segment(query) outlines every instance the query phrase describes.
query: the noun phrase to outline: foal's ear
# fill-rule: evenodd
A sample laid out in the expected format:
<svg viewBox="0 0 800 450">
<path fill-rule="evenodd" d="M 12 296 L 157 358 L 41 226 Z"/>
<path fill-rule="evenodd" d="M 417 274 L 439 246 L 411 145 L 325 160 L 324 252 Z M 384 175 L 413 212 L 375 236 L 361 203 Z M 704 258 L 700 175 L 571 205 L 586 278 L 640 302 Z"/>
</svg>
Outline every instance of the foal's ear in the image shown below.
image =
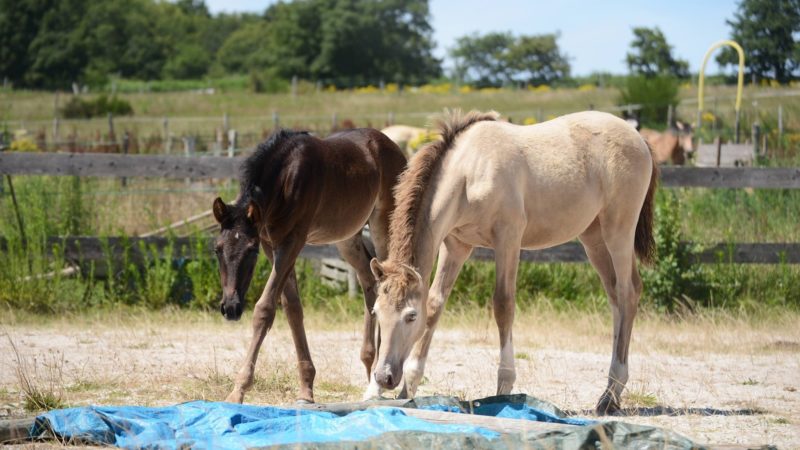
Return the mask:
<svg viewBox="0 0 800 450">
<path fill-rule="evenodd" d="M 247 216 L 253 223 L 259 223 L 261 219 L 261 209 L 264 204 L 264 196 L 262 190 L 256 185 L 252 190 L 250 194 L 250 199 L 246 210 Z"/>
<path fill-rule="evenodd" d="M 227 206 L 221 198 L 217 197 L 213 203 L 212 211 L 214 216 L 218 223 L 222 224 L 229 212 Z"/>
<path fill-rule="evenodd" d="M 373 258 L 370 262 L 370 268 L 376 281 L 380 281 L 385 277 L 385 272 L 383 267 L 377 258 Z"/>
</svg>

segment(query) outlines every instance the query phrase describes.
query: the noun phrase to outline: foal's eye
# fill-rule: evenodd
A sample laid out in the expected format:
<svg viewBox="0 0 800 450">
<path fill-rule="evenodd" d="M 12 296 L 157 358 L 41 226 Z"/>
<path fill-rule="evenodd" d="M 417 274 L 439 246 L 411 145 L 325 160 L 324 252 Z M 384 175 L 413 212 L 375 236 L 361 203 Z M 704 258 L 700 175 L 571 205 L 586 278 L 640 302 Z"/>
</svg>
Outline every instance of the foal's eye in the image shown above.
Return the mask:
<svg viewBox="0 0 800 450">
<path fill-rule="evenodd" d="M 417 318 L 417 313 L 415 312 L 411 312 L 407 314 L 406 313 L 405 319 L 406 323 L 410 323 L 414 322 Z"/>
</svg>

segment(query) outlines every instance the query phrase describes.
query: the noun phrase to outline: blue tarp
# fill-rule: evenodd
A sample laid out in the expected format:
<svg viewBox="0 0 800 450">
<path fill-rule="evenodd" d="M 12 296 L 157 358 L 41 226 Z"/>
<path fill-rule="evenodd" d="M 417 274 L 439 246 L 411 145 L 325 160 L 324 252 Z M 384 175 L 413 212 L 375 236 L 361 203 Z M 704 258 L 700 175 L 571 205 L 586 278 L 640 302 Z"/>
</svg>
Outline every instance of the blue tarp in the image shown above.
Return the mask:
<svg viewBox="0 0 800 450">
<path fill-rule="evenodd" d="M 409 448 L 488 449 L 582 449 L 586 448 L 689 449 L 703 448 L 688 439 L 668 430 L 619 422 L 601 422 L 569 417 L 554 405 L 523 394 L 464 401 L 449 397 L 423 397 L 408 401 L 404 407 L 579 425 L 556 430 L 549 429 L 523 435 L 501 434 L 475 426 L 437 424 L 406 415 L 401 409 L 384 407 L 367 409 L 342 415 L 320 411 L 197 401 L 167 407 L 97 406 L 56 410 L 38 416 L 30 432 L 33 437 L 51 434 L 66 442 L 119 446 L 127 448 L 172 449 L 184 448 L 215 449 L 236 449 L 273 446 L 292 448 L 298 444 L 316 450 L 336 450 L 355 448 Z"/>
<path fill-rule="evenodd" d="M 436 424 L 405 415 L 399 408 L 374 408 L 339 416 L 332 413 L 224 403 L 196 401 L 167 407 L 139 407 L 135 406 L 107 407 L 96 406 L 55 410 L 38 416 L 31 434 L 35 436 L 47 430 L 62 439 L 97 444 L 114 445 L 127 448 L 220 448 L 239 449 L 284 444 L 367 440 L 385 432 L 406 431 L 437 433 L 471 433 L 490 439 L 497 437 L 499 433 L 473 426 Z"/>
</svg>

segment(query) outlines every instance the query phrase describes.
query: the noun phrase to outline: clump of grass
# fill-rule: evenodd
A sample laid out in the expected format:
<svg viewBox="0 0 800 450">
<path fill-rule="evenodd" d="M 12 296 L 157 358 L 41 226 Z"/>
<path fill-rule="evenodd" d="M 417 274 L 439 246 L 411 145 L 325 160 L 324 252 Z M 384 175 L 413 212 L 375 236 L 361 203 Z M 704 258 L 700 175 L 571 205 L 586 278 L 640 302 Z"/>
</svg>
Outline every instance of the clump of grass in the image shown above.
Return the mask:
<svg viewBox="0 0 800 450">
<path fill-rule="evenodd" d="M 639 408 L 650 408 L 658 405 L 658 400 L 655 394 L 648 392 L 643 388 L 636 389 L 628 389 L 625 391 L 623 403 L 628 407 Z"/>
<path fill-rule="evenodd" d="M 748 386 L 757 385 L 760 383 L 758 381 L 751 378 L 748 378 L 740 384 Z"/>
<path fill-rule="evenodd" d="M 63 355 L 53 355 L 50 359 L 43 362 L 42 367 L 43 373 L 40 372 L 39 364 L 35 358 L 32 362 L 21 356 L 16 344 L 11 337 L 7 335 L 15 360 L 15 373 L 20 391 L 24 395 L 23 406 L 25 411 L 32 412 L 47 411 L 67 407 L 64 398 L 63 365 Z"/>
<path fill-rule="evenodd" d="M 528 360 L 531 358 L 529 354 L 524 352 L 518 352 L 514 355 L 515 359 L 524 360 Z"/>
</svg>

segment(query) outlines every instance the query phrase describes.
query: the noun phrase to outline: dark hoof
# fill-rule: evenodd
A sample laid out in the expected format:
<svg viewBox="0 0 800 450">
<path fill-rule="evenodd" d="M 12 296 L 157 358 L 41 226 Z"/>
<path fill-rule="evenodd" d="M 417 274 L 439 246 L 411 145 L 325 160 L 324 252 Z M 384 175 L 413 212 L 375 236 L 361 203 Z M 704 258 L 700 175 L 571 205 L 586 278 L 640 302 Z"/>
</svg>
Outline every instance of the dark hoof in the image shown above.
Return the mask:
<svg viewBox="0 0 800 450">
<path fill-rule="evenodd" d="M 602 396 L 599 401 L 595 409 L 598 416 L 611 415 L 617 415 L 620 411 L 620 407 L 619 402 L 613 399 L 612 395 L 607 393 Z"/>
</svg>

